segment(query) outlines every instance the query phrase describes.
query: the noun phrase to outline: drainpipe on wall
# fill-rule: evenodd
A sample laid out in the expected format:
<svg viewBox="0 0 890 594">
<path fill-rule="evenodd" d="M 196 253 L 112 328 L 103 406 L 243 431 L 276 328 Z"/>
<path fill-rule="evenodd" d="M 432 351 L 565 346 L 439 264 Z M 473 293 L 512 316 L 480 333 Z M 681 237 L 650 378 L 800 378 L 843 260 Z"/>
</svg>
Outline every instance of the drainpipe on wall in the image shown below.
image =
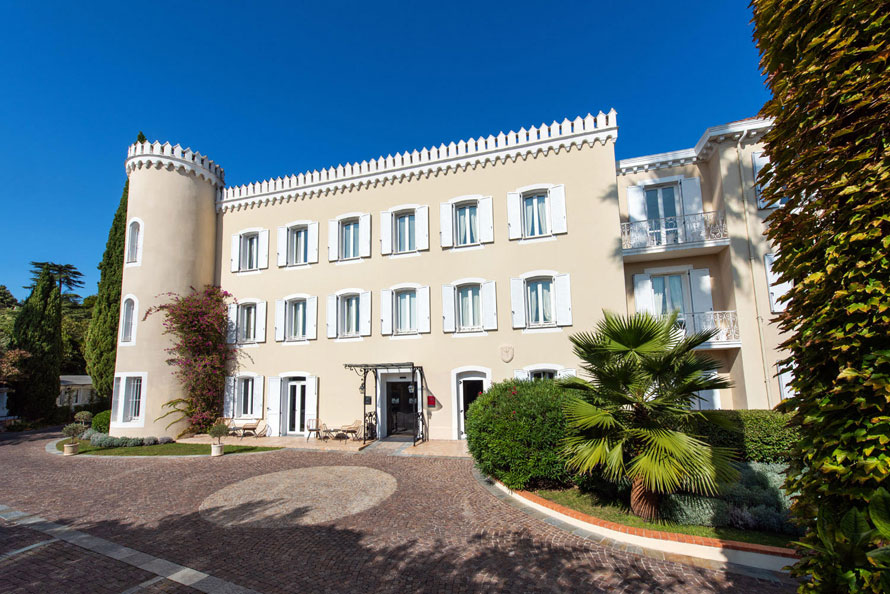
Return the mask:
<svg viewBox="0 0 890 594">
<path fill-rule="evenodd" d="M 756 317 L 763 374 L 763 378 L 768 409 L 771 409 L 770 376 L 767 364 L 765 341 L 763 331 L 763 318 L 760 312 L 759 301 L 756 294 L 755 283 L 755 275 L 753 264 L 754 259 L 751 230 L 749 226 L 748 205 L 743 173 L 741 145 L 746 135 L 743 131 L 736 145 L 739 180 L 747 238 L 749 271 L 751 278 L 751 285 Z"/>
</svg>

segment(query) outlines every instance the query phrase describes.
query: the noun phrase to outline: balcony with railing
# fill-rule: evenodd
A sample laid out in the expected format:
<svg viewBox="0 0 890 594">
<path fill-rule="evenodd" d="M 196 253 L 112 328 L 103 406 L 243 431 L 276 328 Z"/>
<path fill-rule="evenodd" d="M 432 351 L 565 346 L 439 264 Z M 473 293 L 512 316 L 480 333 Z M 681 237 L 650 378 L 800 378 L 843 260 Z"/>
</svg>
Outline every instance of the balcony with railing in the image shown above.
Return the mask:
<svg viewBox="0 0 890 594">
<path fill-rule="evenodd" d="M 716 334 L 702 348 L 730 348 L 740 345 L 740 335 L 737 315 L 736 311 L 710 311 L 708 312 L 678 313 L 677 321 L 677 327 L 686 333 L 715 330 Z"/>
<path fill-rule="evenodd" d="M 622 249 L 625 255 L 671 252 L 684 249 L 705 248 L 718 248 L 728 244 L 729 238 L 724 210 L 697 213 L 678 216 L 621 223 L 621 233 Z"/>
</svg>

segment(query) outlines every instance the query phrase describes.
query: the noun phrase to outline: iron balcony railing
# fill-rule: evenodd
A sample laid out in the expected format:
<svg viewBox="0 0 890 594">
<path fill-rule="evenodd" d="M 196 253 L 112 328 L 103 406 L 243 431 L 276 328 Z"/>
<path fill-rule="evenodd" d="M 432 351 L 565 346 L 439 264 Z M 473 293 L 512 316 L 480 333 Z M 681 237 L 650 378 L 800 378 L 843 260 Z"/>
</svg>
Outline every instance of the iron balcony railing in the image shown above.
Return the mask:
<svg viewBox="0 0 890 594">
<path fill-rule="evenodd" d="M 713 211 L 680 216 L 632 222 L 621 223 L 622 248 L 626 250 L 631 249 L 677 245 L 729 238 L 724 211 Z"/>
<path fill-rule="evenodd" d="M 736 311 L 708 311 L 710 312 L 680 313 L 677 318 L 677 326 L 685 332 L 699 332 L 709 330 L 716 330 L 717 334 L 709 341 L 715 343 L 740 342 L 740 336 L 737 315 Z"/>
</svg>

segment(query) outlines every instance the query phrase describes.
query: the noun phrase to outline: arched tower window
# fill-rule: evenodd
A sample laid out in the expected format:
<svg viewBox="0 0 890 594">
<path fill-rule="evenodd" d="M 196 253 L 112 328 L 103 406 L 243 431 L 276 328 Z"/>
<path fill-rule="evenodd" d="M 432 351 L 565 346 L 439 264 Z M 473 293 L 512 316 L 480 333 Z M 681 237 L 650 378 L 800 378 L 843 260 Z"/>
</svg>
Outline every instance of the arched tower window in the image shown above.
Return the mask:
<svg viewBox="0 0 890 594">
<path fill-rule="evenodd" d="M 123 301 L 122 308 L 121 323 L 120 342 L 125 343 L 133 343 L 135 336 L 134 330 L 136 305 L 134 298 L 128 297 Z"/>
<path fill-rule="evenodd" d="M 141 262 L 141 245 L 142 241 L 141 224 L 138 220 L 132 220 L 128 226 L 126 252 L 126 264 L 135 264 Z"/>
</svg>

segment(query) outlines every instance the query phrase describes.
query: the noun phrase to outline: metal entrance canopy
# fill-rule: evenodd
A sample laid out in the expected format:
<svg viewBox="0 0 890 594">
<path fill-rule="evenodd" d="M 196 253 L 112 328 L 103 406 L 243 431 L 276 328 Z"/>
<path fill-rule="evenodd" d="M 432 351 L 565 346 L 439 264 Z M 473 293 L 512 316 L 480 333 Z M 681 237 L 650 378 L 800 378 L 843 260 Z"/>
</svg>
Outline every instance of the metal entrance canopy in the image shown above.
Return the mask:
<svg viewBox="0 0 890 594">
<path fill-rule="evenodd" d="M 413 442 L 415 446 L 420 441 L 425 441 L 429 439 L 427 420 L 423 411 L 422 395 L 429 392 L 426 382 L 423 367 L 411 362 L 402 362 L 400 363 L 356 363 L 344 364 L 345 368 L 353 371 L 361 377 L 360 389 L 363 399 L 363 420 L 364 424 L 363 443 L 367 442 L 367 437 L 372 430 L 376 436 L 379 425 L 376 412 L 378 404 L 375 400 L 373 412 L 367 412 L 367 407 L 370 399 L 367 392 L 367 381 L 369 373 L 373 374 L 375 384 L 374 395 L 376 400 L 379 389 L 379 373 L 383 371 L 410 370 L 412 382 L 416 381 L 417 374 L 419 374 L 420 385 L 417 396 L 419 405 L 413 420 L 414 437 Z"/>
</svg>

